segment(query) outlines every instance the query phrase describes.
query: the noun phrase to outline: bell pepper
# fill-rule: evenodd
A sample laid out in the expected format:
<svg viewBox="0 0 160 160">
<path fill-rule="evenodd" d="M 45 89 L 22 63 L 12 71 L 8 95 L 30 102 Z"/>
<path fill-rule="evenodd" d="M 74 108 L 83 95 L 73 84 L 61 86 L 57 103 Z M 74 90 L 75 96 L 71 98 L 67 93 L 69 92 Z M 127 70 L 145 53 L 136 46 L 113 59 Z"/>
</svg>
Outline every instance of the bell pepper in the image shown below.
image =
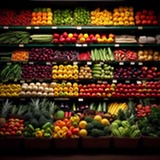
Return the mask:
<svg viewBox="0 0 160 160">
<path fill-rule="evenodd" d="M 50 137 L 52 135 L 49 133 L 44 133 L 44 137 Z"/>
<path fill-rule="evenodd" d="M 52 124 L 49 122 L 45 123 L 42 127 L 42 129 L 46 130 L 48 128 L 52 128 Z"/>
<path fill-rule="evenodd" d="M 52 134 L 52 130 L 48 127 L 47 129 L 46 127 L 45 133 L 49 133 Z"/>
<path fill-rule="evenodd" d="M 42 138 L 43 136 L 43 132 L 41 131 L 36 131 L 35 136 L 38 138 Z"/>
<path fill-rule="evenodd" d="M 30 124 L 28 124 L 27 127 L 27 131 L 32 132 L 34 131 L 34 127 Z"/>
<path fill-rule="evenodd" d="M 58 138 L 63 138 L 64 136 L 64 131 L 62 130 L 58 131 L 57 134 Z"/>
</svg>

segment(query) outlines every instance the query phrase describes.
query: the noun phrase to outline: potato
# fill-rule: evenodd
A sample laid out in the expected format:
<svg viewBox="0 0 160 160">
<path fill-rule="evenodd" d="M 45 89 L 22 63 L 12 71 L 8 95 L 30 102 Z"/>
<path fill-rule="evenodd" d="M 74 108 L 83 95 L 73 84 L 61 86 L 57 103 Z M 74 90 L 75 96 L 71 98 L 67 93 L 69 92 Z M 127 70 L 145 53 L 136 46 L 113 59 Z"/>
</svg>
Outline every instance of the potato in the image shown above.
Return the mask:
<svg viewBox="0 0 160 160">
<path fill-rule="evenodd" d="M 137 58 L 141 61 L 144 61 L 145 60 L 144 56 L 139 56 L 139 58 Z"/>
<path fill-rule="evenodd" d="M 138 51 L 138 56 L 143 56 L 144 54 L 142 50 Z"/>
<path fill-rule="evenodd" d="M 144 55 L 149 55 L 149 54 L 148 50 L 144 50 Z"/>
<path fill-rule="evenodd" d="M 157 51 L 155 51 L 153 55 L 154 56 L 159 56 L 159 52 Z"/>
<path fill-rule="evenodd" d="M 159 61 L 160 57 L 159 59 L 159 56 L 155 56 L 154 55 L 153 60 L 158 61 Z"/>
<path fill-rule="evenodd" d="M 149 55 L 153 55 L 153 50 L 151 49 L 148 51 Z"/>
<path fill-rule="evenodd" d="M 151 61 L 153 58 L 150 54 L 147 59 L 147 60 Z"/>
</svg>

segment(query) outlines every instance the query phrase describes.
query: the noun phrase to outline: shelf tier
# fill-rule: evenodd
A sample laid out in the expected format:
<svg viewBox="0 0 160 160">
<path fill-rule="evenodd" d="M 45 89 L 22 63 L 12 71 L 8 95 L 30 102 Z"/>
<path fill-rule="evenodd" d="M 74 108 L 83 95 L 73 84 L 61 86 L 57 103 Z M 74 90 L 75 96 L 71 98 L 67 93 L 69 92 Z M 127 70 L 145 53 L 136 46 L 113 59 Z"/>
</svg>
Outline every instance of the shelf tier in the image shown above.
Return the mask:
<svg viewBox="0 0 160 160">
<path fill-rule="evenodd" d="M 116 43 L 110 44 L 54 44 L 52 43 L 48 44 L 42 43 L 40 44 L 0 44 L 0 47 L 7 47 L 5 48 L 11 47 L 18 48 L 16 47 L 21 48 L 22 48 L 26 47 L 24 48 L 39 47 L 56 47 L 54 48 L 59 47 L 57 48 L 62 47 L 160 47 L 160 44 L 140 44 L 136 43 L 132 44 L 131 43 L 119 44 L 114 44 Z"/>
<path fill-rule="evenodd" d="M 79 26 L 81 25 L 77 26 L 68 26 L 64 25 L 66 26 L 0 26 L 0 29 L 9 30 L 7 29 L 18 30 L 107 30 L 112 31 L 117 30 L 115 31 L 120 30 L 135 30 L 133 31 L 138 30 L 160 30 L 160 26 Z"/>
</svg>

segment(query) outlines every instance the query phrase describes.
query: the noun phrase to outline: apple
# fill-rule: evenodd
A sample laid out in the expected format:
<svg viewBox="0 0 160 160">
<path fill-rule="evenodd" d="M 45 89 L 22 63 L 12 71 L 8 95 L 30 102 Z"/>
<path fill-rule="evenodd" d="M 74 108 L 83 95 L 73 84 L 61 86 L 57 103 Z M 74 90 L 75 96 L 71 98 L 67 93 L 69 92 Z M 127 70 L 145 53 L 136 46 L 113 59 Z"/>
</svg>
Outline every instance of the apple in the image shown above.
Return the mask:
<svg viewBox="0 0 160 160">
<path fill-rule="evenodd" d="M 143 14 L 142 13 L 141 11 L 137 11 L 139 12 L 135 12 L 137 13 L 135 14 L 139 16 Z"/>
<path fill-rule="evenodd" d="M 86 43 L 91 43 L 91 39 L 89 37 L 87 38 L 86 39 Z"/>
<path fill-rule="evenodd" d="M 72 134 L 72 131 L 68 130 L 66 134 L 67 139 L 68 138 L 71 138 Z"/>
<path fill-rule="evenodd" d="M 142 14 L 147 15 L 148 14 L 148 10 L 144 9 L 143 11 L 142 9 Z"/>
<path fill-rule="evenodd" d="M 154 15 L 155 14 L 153 10 L 149 10 L 148 13 L 148 15 Z"/>
<path fill-rule="evenodd" d="M 9 132 L 12 134 L 10 135 L 15 135 L 17 133 L 14 131 Z"/>
<path fill-rule="evenodd" d="M 73 37 L 72 39 L 71 37 L 71 42 L 74 43 L 78 42 L 77 41 L 77 38 Z"/>
<path fill-rule="evenodd" d="M 65 38 L 69 37 L 68 36 L 68 33 L 67 32 L 63 32 L 62 36 Z"/>
<path fill-rule="evenodd" d="M 74 37 L 77 39 L 78 38 L 78 34 L 76 33 L 74 33 L 73 36 Z"/>
<path fill-rule="evenodd" d="M 65 38 L 60 38 L 59 42 L 60 40 L 60 43 L 64 43 L 65 42 Z"/>
<path fill-rule="evenodd" d="M 97 43 L 97 39 L 98 38 L 94 37 L 92 39 L 91 37 L 91 41 L 94 43 Z"/>
<path fill-rule="evenodd" d="M 146 18 L 146 16 L 145 15 L 141 15 L 140 18 L 141 20 L 145 20 Z"/>
<path fill-rule="evenodd" d="M 94 97 L 97 95 L 94 93 L 92 93 L 91 96 Z"/>
<path fill-rule="evenodd" d="M 71 42 L 71 38 L 68 37 L 64 40 L 68 43 L 70 43 Z"/>
<path fill-rule="evenodd" d="M 142 20 L 142 24 L 145 25 L 147 24 L 147 21 L 146 20 Z"/>
<path fill-rule="evenodd" d="M 90 34 L 89 37 L 91 39 L 95 37 L 94 34 Z"/>
<path fill-rule="evenodd" d="M 150 25 L 152 24 L 152 21 L 151 20 L 147 20 L 147 24 Z"/>
<path fill-rule="evenodd" d="M 151 23 L 154 25 L 158 25 L 158 22 L 159 21 L 155 20 Z"/>
<path fill-rule="evenodd" d="M 55 33 L 53 34 L 53 38 L 57 38 L 57 39 L 61 36 L 59 34 Z"/>
</svg>

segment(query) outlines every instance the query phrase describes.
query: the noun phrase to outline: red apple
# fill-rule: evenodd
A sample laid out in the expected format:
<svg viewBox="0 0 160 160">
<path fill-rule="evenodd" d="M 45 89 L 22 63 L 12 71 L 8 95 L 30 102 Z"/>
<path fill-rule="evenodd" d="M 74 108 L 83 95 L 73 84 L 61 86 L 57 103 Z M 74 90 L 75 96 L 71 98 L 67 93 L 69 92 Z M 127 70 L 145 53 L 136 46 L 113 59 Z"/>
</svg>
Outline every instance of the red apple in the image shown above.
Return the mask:
<svg viewBox="0 0 160 160">
<path fill-rule="evenodd" d="M 143 11 L 142 9 L 142 14 L 147 15 L 148 14 L 148 10 L 144 9 Z"/>
<path fill-rule="evenodd" d="M 142 20 L 142 25 L 146 25 L 147 23 L 147 21 L 146 20 Z"/>
<path fill-rule="evenodd" d="M 72 39 L 71 37 L 71 42 L 74 43 L 78 42 L 77 41 L 77 38 L 73 37 Z"/>
<path fill-rule="evenodd" d="M 140 20 L 140 15 L 136 15 L 135 18 L 135 20 Z"/>
<path fill-rule="evenodd" d="M 151 23 L 154 25 L 158 25 L 158 22 L 159 21 L 155 20 Z"/>
<path fill-rule="evenodd" d="M 97 41 L 96 37 L 94 37 L 90 40 L 94 43 L 97 43 Z"/>
<path fill-rule="evenodd" d="M 85 39 L 86 43 L 91 43 L 91 39 L 88 37 L 87 39 L 86 37 L 86 41 Z"/>
<path fill-rule="evenodd" d="M 140 25 L 141 24 L 141 20 L 136 20 L 136 25 Z"/>
<path fill-rule="evenodd" d="M 148 15 L 154 15 L 155 14 L 153 10 L 149 10 L 148 13 Z"/>
<path fill-rule="evenodd" d="M 59 34 L 55 33 L 54 35 L 53 33 L 53 38 L 57 38 L 57 39 L 61 36 Z"/>
<path fill-rule="evenodd" d="M 89 35 L 90 39 L 94 38 L 94 34 L 91 34 Z"/>
<path fill-rule="evenodd" d="M 73 36 L 74 37 L 77 39 L 78 38 L 78 34 L 76 33 L 74 33 Z"/>
<path fill-rule="evenodd" d="M 146 18 L 146 16 L 144 15 L 142 15 L 140 16 L 141 20 L 145 20 Z"/>
<path fill-rule="evenodd" d="M 139 12 L 135 12 L 137 13 L 135 14 L 139 16 L 143 14 L 142 13 L 141 11 L 137 11 Z"/>
<path fill-rule="evenodd" d="M 64 38 L 67 38 L 68 37 L 68 33 L 66 32 L 65 32 L 62 34 Z"/>
<path fill-rule="evenodd" d="M 60 43 L 65 43 L 66 39 L 65 41 L 65 38 L 60 38 L 59 42 L 60 40 Z"/>
</svg>

